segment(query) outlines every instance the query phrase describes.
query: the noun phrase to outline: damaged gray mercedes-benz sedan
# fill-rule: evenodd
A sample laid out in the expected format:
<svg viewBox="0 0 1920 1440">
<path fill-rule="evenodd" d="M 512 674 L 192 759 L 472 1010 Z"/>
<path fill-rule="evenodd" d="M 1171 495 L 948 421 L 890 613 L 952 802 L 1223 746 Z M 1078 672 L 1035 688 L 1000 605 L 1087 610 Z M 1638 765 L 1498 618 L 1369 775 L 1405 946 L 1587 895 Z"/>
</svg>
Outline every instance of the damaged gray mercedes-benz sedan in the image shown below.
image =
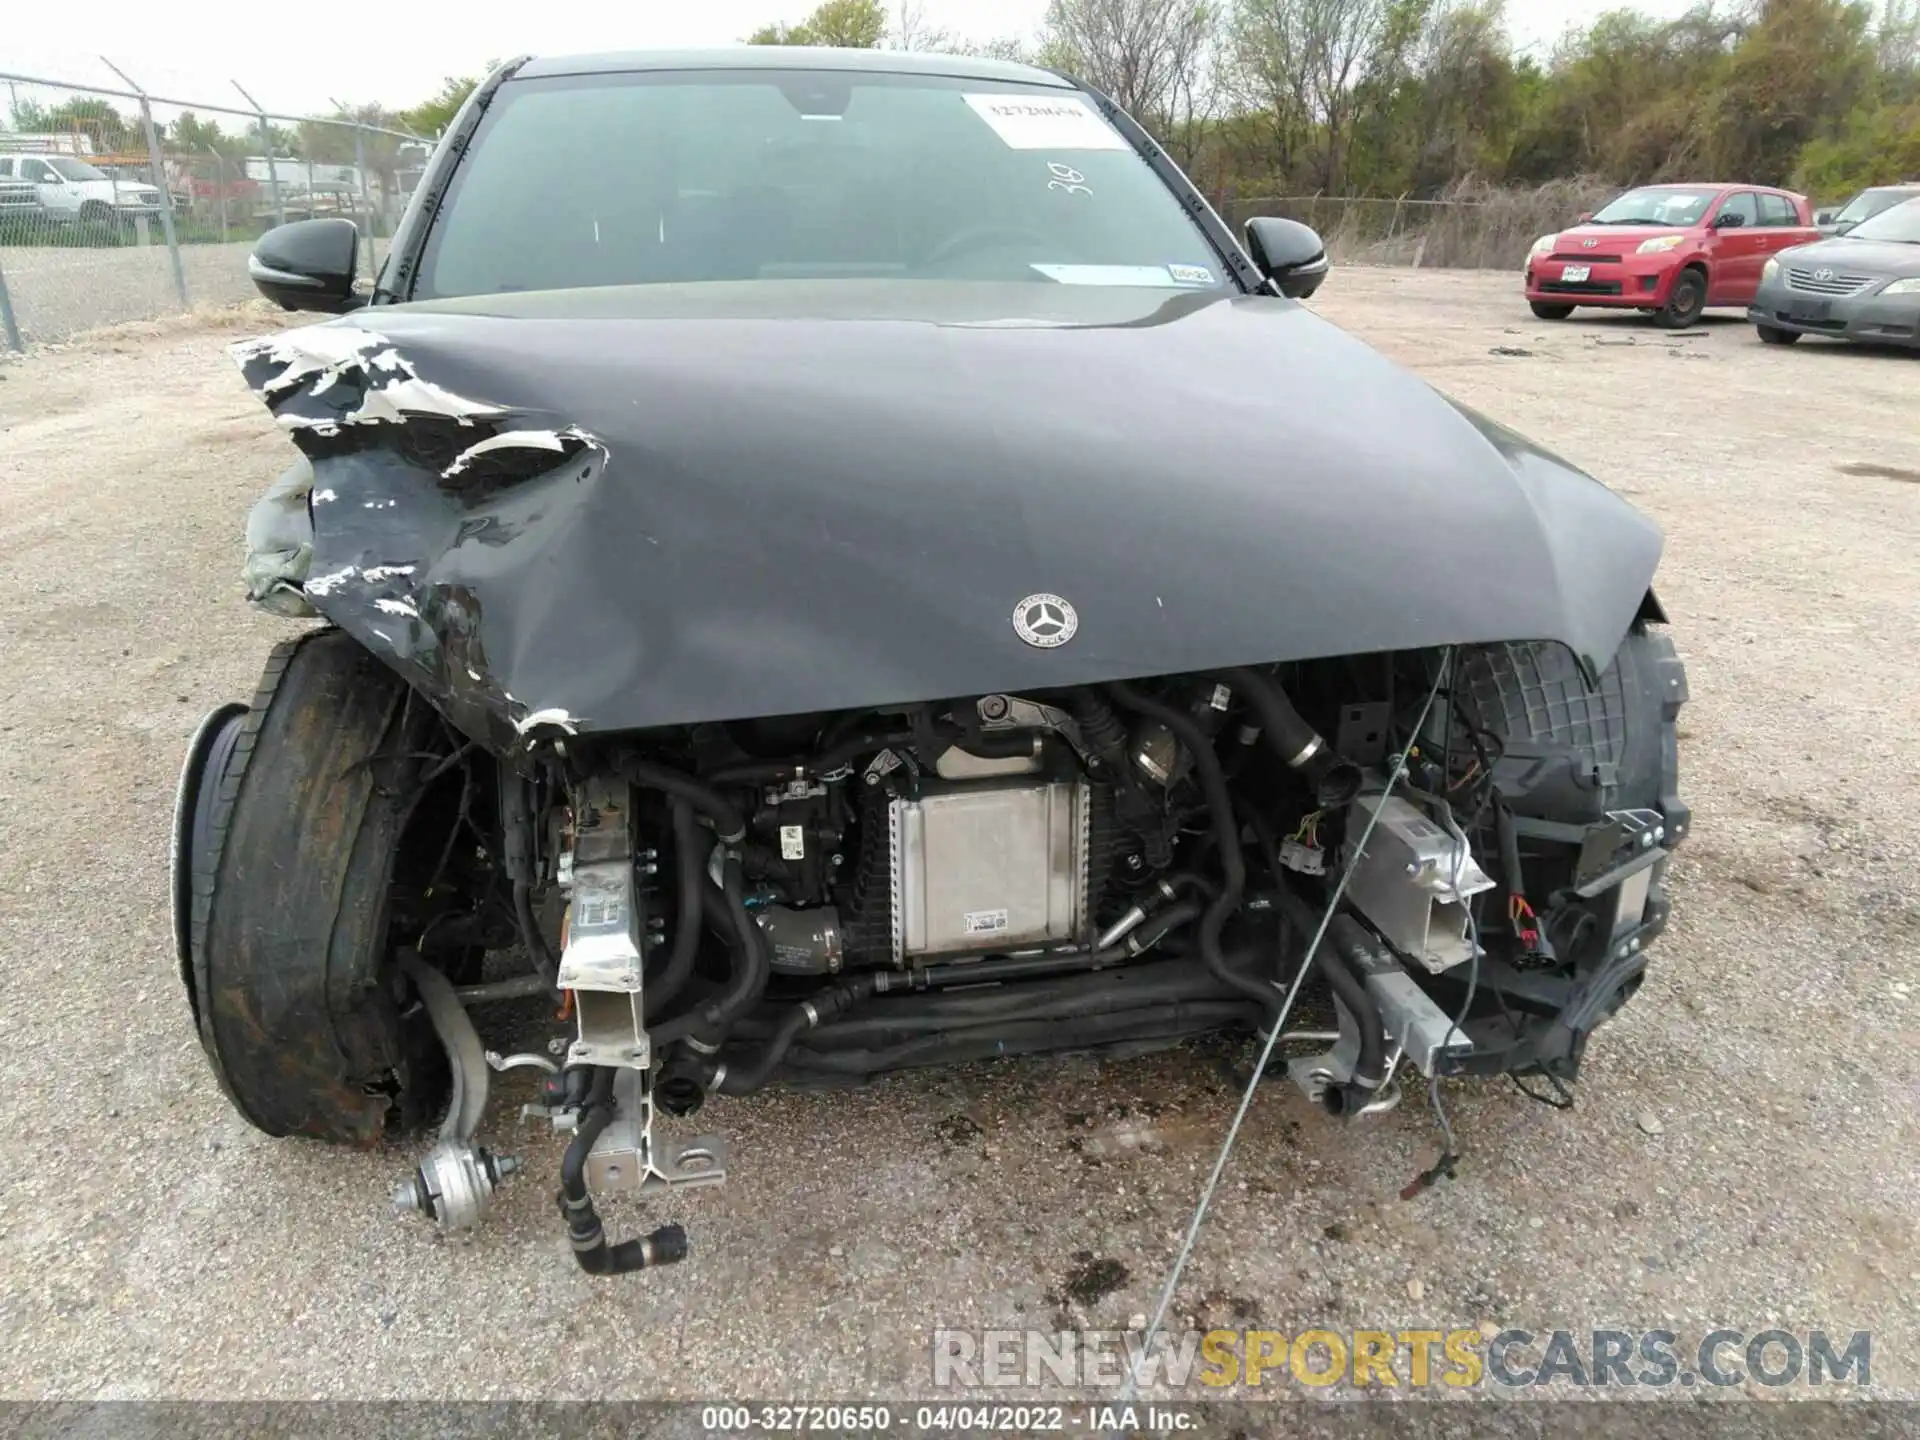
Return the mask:
<svg viewBox="0 0 1920 1440">
<path fill-rule="evenodd" d="M 258 604 L 326 622 L 273 650 L 256 696 L 207 717 L 182 774 L 173 854 L 178 958 L 203 1045 L 232 1104 L 263 1131 L 363 1144 L 437 1126 L 398 1196 L 450 1228 L 473 1225 L 515 1163 L 478 1143 L 491 1071 L 532 1065 L 567 1147 L 559 1205 L 581 1265 L 608 1274 L 681 1258 L 683 1231 L 610 1245 L 592 1196 L 720 1180 L 722 1141 L 681 1132 L 704 1098 L 1034 1051 L 1130 1054 L 1212 1031 L 1273 1035 L 1308 976 L 1337 1021 L 1286 1073 L 1360 1138 L 1408 1076 L 1529 1075 L 1571 1085 L 1591 1032 L 1633 994 L 1668 913 L 1666 865 L 1689 820 L 1677 795 L 1675 722 L 1686 684 L 1651 586 L 1662 543 L 1654 526 L 1589 476 L 1441 396 L 1301 306 L 1328 270 L 1317 236 L 1285 220 L 1253 220 L 1239 242 L 1147 135 L 1100 95 L 1027 67 L 941 56 L 769 50 L 515 61 L 480 86 L 437 149 L 369 294 L 355 292 L 355 227 L 323 218 L 269 231 L 250 264 L 269 298 L 338 317 L 236 346 L 243 373 L 300 454 L 253 512 L 246 584 Z M 554 1044 L 502 1056 L 542 1002 Z"/>
</svg>

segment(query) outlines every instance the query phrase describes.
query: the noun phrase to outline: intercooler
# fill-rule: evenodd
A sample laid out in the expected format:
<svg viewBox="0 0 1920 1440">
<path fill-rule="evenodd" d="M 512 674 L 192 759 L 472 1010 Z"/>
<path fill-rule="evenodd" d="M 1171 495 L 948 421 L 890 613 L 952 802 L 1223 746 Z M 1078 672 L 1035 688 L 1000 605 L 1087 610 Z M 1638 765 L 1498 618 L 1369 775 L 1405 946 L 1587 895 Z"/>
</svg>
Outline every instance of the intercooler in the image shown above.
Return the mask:
<svg viewBox="0 0 1920 1440">
<path fill-rule="evenodd" d="M 1091 796 L 1085 783 L 1061 781 L 957 788 L 890 800 L 886 811 L 894 964 L 922 956 L 1035 947 L 1081 940 L 1089 932 L 1088 866 Z"/>
</svg>

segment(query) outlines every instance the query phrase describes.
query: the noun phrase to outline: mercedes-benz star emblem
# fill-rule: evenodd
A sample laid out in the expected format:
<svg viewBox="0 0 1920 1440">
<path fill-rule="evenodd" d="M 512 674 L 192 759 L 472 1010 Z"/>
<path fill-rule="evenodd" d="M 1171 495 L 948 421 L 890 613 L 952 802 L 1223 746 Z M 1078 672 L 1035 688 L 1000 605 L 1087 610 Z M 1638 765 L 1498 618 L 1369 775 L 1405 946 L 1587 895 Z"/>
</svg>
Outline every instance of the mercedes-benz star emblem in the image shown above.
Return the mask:
<svg viewBox="0 0 1920 1440">
<path fill-rule="evenodd" d="M 1040 648 L 1053 648 L 1063 645 L 1072 639 L 1078 628 L 1077 612 L 1069 602 L 1054 594 L 1040 593 L 1027 596 L 1013 610 L 1012 622 L 1018 636 L 1028 644 Z"/>
<path fill-rule="evenodd" d="M 1835 277 L 1835 271 L 1828 267 L 1821 267 L 1812 270 L 1812 278 L 1817 281 L 1832 281 Z"/>
</svg>

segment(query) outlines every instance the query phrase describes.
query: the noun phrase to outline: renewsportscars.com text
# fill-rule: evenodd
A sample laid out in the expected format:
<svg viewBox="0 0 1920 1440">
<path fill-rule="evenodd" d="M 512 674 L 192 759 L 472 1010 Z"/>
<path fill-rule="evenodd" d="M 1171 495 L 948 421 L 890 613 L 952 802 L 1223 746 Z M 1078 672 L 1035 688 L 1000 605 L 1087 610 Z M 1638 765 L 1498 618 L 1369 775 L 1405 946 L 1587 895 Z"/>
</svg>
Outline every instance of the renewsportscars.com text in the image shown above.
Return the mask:
<svg viewBox="0 0 1920 1440">
<path fill-rule="evenodd" d="M 1480 1329 L 1310 1329 L 1294 1334 L 1262 1329 L 1160 1332 L 1150 1342 L 1138 1331 L 935 1330 L 931 1341 L 933 1385 L 956 1390 L 1061 1387 L 1097 1389 L 1120 1385 L 1135 1371 L 1142 1386 L 1203 1394 L 1286 1386 L 1371 1388 L 1530 1390 L 1544 1388 L 1698 1388 L 1871 1385 L 1872 1334 L 1862 1330 L 1839 1336 L 1822 1331 L 1716 1329 L 1690 1339 L 1670 1330 L 1533 1331 L 1511 1327 L 1489 1335 Z"/>
</svg>

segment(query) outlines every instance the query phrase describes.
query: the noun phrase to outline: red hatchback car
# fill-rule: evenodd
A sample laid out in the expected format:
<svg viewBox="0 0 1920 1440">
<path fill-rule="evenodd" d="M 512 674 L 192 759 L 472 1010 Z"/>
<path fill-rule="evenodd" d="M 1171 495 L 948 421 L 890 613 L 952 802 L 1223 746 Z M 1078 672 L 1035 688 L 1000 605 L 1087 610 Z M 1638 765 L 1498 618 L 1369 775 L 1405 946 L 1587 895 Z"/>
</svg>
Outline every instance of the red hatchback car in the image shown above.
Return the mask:
<svg viewBox="0 0 1920 1440">
<path fill-rule="evenodd" d="M 1819 239 L 1805 196 L 1753 185 L 1665 184 L 1630 189 L 1570 230 L 1541 237 L 1531 248 L 1525 267 L 1525 294 L 1537 318 L 1563 320 L 1578 306 L 1632 308 L 1651 313 L 1659 325 L 1679 329 L 1693 324 L 1707 307 L 1746 307 L 1755 295 L 1766 260 L 1777 251 Z"/>
</svg>

